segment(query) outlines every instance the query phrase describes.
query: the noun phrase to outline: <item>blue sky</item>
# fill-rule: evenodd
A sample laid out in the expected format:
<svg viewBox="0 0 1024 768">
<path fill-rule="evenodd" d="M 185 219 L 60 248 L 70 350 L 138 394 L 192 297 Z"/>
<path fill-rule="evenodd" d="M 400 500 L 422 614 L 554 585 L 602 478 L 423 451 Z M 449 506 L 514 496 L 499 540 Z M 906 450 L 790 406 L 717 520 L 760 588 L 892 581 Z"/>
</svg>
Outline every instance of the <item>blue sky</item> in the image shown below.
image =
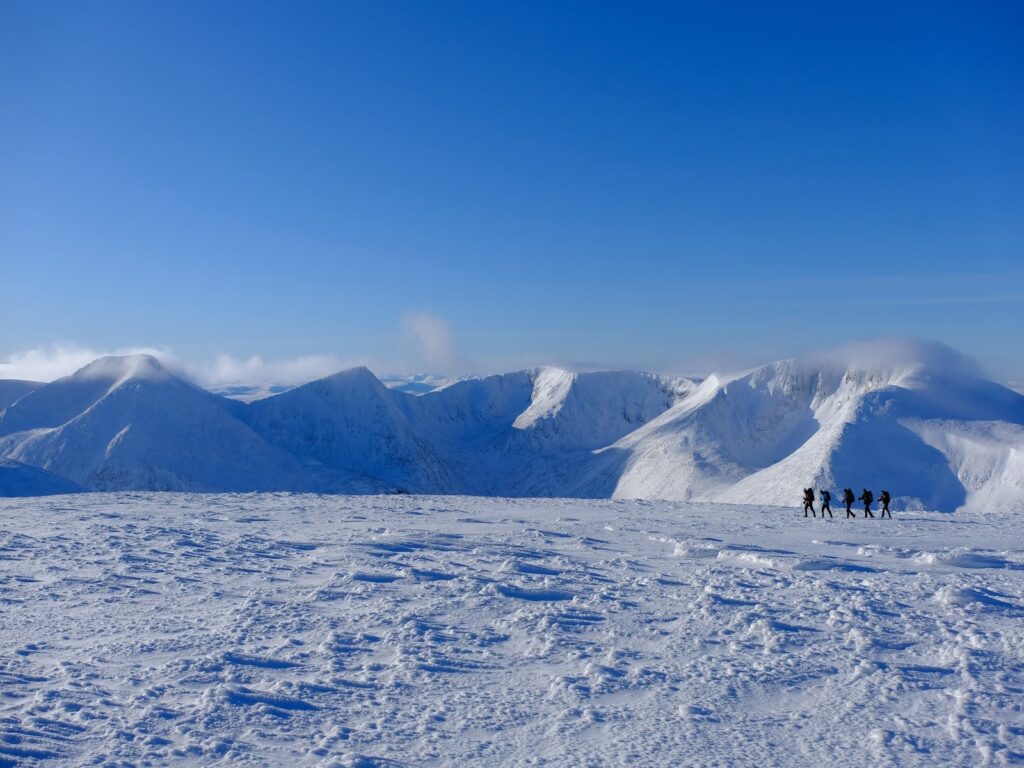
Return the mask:
<svg viewBox="0 0 1024 768">
<path fill-rule="evenodd" d="M 884 335 L 939 339 L 975 356 L 998 378 L 1024 379 L 1020 340 L 1024 321 L 1024 48 L 1024 4 L 949 2 L 915 3 L 509 3 L 4 2 L 0 11 L 0 358 L 146 346 L 167 349 L 184 360 L 285 361 L 295 358 L 371 363 L 377 369 L 497 370 L 541 363 L 642 367 L 689 372 L 760 362 L 817 347 Z"/>
</svg>

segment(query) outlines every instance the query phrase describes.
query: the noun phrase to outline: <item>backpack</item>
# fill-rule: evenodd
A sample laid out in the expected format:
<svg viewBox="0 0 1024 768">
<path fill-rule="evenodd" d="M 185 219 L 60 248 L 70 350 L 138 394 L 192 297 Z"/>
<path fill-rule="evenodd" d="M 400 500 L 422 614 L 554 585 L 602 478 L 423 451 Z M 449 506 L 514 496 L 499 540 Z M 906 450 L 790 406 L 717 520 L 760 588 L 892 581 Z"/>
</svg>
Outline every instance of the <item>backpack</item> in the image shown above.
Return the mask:
<svg viewBox="0 0 1024 768">
<path fill-rule="evenodd" d="M 867 490 L 865 495 L 866 503 L 870 503 L 874 501 L 873 491 Z"/>
<path fill-rule="evenodd" d="M 826 503 L 830 501 L 831 500 L 831 496 L 829 491 L 825 490 L 821 493 L 822 498 Z"/>
<path fill-rule="evenodd" d="M 880 497 L 882 501 L 888 503 L 891 499 L 889 492 L 885 490 L 883 490 Z"/>
</svg>

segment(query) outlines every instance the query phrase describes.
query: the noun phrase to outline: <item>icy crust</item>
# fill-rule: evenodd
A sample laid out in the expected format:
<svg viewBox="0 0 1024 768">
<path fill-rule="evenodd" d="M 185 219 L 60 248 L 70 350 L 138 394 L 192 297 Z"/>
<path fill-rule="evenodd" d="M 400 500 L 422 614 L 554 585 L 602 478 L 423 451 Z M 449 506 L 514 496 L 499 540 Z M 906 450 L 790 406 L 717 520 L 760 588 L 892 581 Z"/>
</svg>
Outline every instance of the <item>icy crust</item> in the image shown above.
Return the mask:
<svg viewBox="0 0 1024 768">
<path fill-rule="evenodd" d="M 303 491 L 360 493 L 390 491 L 516 496 L 670 499 L 794 505 L 805 487 L 830 488 L 837 499 L 841 488 L 891 490 L 895 509 L 1024 511 L 1020 465 L 1024 396 L 978 377 L 968 364 L 926 346 L 902 361 L 891 355 L 869 368 L 858 367 L 858 355 L 782 361 L 734 375 L 715 375 L 699 381 L 623 371 L 577 373 L 549 367 L 458 381 L 420 395 L 389 389 L 366 368 L 353 369 L 247 404 L 206 392 L 164 370 L 156 360 L 143 355 L 99 360 L 70 377 L 24 392 L 0 413 L 0 457 L 39 467 L 92 490 Z"/>
<path fill-rule="evenodd" d="M 906 513 L 891 521 L 803 520 L 795 510 L 707 504 L 402 496 L 352 497 L 276 494 L 208 495 L 130 493 L 0 501 L 0 595 L 4 630 L 0 636 L 0 765 L 311 766 L 471 765 L 965 766 L 1019 764 L 1023 755 L 1024 552 L 1014 518 L 972 514 Z"/>
</svg>

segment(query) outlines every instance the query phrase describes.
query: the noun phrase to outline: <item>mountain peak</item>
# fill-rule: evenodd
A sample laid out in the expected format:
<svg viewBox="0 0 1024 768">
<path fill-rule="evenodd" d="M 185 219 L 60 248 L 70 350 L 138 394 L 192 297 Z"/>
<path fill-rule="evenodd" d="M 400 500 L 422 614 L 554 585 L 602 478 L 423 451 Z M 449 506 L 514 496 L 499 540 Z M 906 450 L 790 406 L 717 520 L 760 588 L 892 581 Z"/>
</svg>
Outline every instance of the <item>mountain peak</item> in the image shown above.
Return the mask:
<svg viewBox="0 0 1024 768">
<path fill-rule="evenodd" d="M 114 383 L 118 383 L 132 379 L 155 380 L 166 380 L 172 376 L 156 357 L 148 354 L 131 354 L 118 356 L 107 356 L 99 358 L 75 372 L 70 378 L 74 380 L 106 380 Z"/>
<path fill-rule="evenodd" d="M 323 378 L 318 381 L 336 387 L 340 386 L 345 388 L 358 387 L 365 389 L 378 389 L 385 390 L 386 388 L 378 378 L 365 366 L 358 366 L 340 371 Z"/>
</svg>

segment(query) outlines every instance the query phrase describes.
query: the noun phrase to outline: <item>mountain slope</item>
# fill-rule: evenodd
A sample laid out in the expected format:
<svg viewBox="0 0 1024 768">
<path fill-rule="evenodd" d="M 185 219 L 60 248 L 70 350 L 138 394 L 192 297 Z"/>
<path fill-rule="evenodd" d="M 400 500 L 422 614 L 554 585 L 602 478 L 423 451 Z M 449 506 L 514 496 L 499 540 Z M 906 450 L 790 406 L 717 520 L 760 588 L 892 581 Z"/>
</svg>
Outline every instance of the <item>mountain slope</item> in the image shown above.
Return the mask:
<svg viewBox="0 0 1024 768">
<path fill-rule="evenodd" d="M 0 412 L 24 396 L 37 389 L 45 385 L 43 382 L 11 379 L 6 380 L 0 379 Z"/>
<path fill-rule="evenodd" d="M 630 432 L 661 413 L 695 386 L 692 381 L 636 372 L 599 372 L 577 373 L 546 367 L 462 381 L 416 398 L 403 398 L 399 402 L 415 429 L 432 443 L 451 469 L 459 492 L 487 495 L 524 496 L 557 496 L 573 481 L 579 465 L 590 456 L 590 452 Z"/>
<path fill-rule="evenodd" d="M 841 489 L 889 488 L 899 506 L 951 511 L 966 504 L 974 491 L 998 485 L 999 467 L 1013 467 L 1014 425 L 1024 425 L 1024 396 L 975 376 L 931 370 L 918 364 L 870 369 L 844 368 L 815 361 L 790 360 L 774 363 L 734 377 L 708 379 L 699 390 L 670 411 L 601 452 L 623 465 L 611 495 L 622 497 L 693 499 L 742 503 L 797 504 L 802 487 Z M 986 451 L 1006 454 L 987 463 L 991 470 L 986 480 L 974 480 L 960 471 L 960 465 L 978 463 L 972 455 L 958 457 L 949 437 L 977 422 L 993 422 L 1004 442 L 988 438 Z M 1007 504 L 1014 492 L 1000 497 Z"/>
<path fill-rule="evenodd" d="M 375 479 L 393 487 L 421 492 L 446 492 L 452 485 L 449 469 L 428 443 L 415 433 L 395 399 L 415 396 L 389 391 L 367 368 L 355 368 L 252 403 L 248 410 L 247 421 L 256 432 L 272 445 L 297 457 L 314 471 L 338 471 Z"/>
<path fill-rule="evenodd" d="M 84 490 L 81 486 L 45 470 L 7 459 L 0 459 L 0 497 L 41 496 L 79 492 Z"/>
</svg>

